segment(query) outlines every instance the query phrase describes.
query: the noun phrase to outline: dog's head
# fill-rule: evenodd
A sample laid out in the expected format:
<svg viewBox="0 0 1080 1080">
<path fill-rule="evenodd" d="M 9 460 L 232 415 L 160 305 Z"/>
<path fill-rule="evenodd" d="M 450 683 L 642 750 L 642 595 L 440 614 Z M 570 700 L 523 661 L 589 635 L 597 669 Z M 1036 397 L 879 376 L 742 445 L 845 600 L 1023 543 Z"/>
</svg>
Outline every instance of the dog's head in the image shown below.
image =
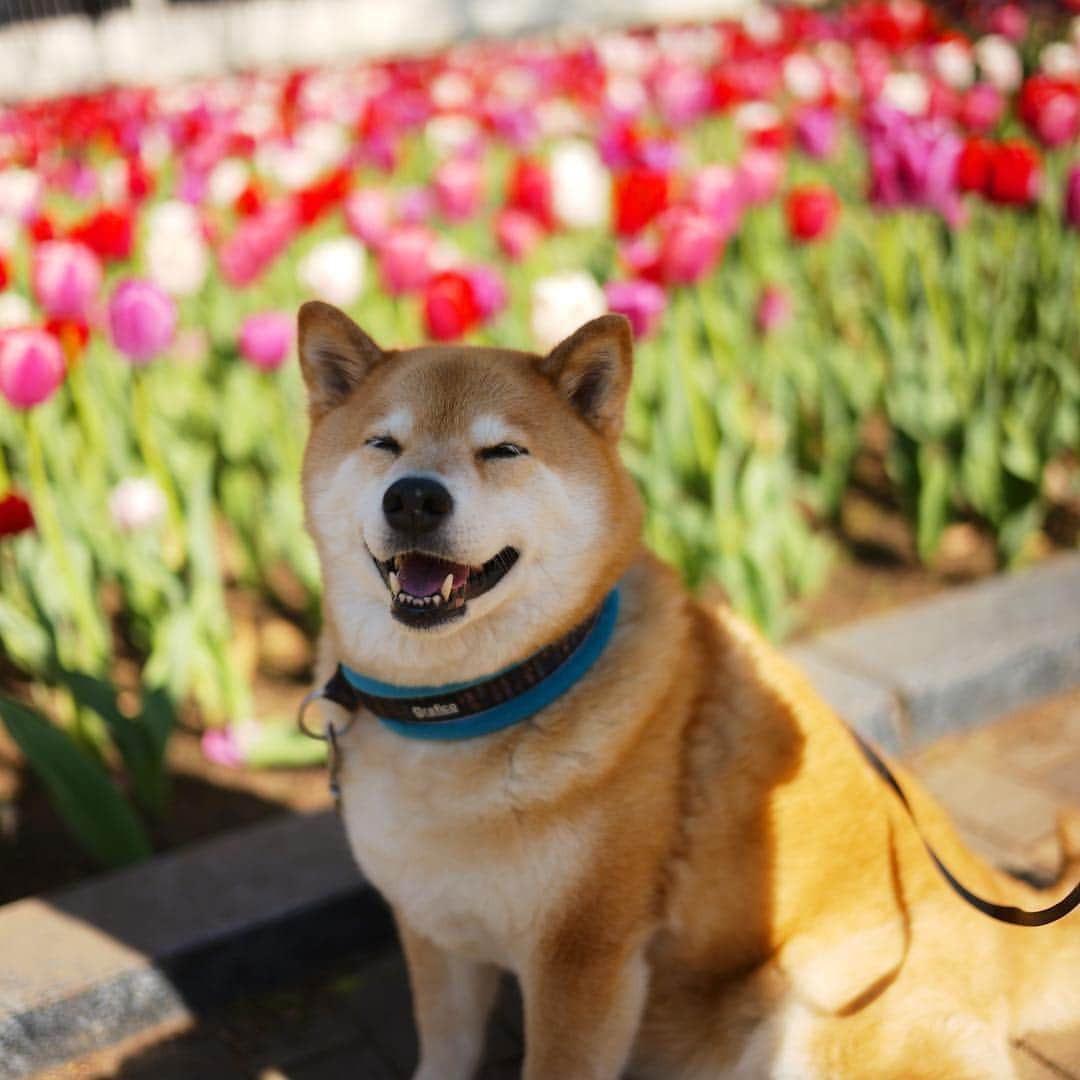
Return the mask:
<svg viewBox="0 0 1080 1080">
<path fill-rule="evenodd" d="M 302 472 L 306 517 L 323 566 L 324 610 L 345 661 L 378 678 L 416 685 L 458 681 L 483 675 L 521 659 L 585 619 L 626 570 L 636 549 L 641 513 L 637 493 L 615 450 L 632 367 L 630 325 L 622 316 L 606 315 L 585 325 L 545 357 L 498 349 L 443 345 L 384 352 L 341 311 L 314 301 L 299 310 L 299 349 L 312 423 Z"/>
</svg>

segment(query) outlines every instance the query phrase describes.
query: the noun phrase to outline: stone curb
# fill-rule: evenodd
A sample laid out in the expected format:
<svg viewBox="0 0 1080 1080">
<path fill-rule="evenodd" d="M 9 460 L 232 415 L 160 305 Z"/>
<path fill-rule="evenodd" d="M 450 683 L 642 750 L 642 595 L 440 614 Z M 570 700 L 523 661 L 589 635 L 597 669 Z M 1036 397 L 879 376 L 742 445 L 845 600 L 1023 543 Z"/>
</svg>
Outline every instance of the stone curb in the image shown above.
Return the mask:
<svg viewBox="0 0 1080 1080">
<path fill-rule="evenodd" d="M 337 817 L 325 814 L 285 817 L 244 829 L 53 894 L 0 906 L 0 1080 L 23 1076 L 124 1038 L 156 1023 L 189 1015 L 233 997 L 285 984 L 342 956 L 389 939 L 393 926 L 385 906 L 355 870 Z M 787 650 L 848 722 L 891 752 L 905 752 L 943 734 L 995 718 L 1015 708 L 1080 683 L 1080 555 L 1065 555 L 1024 573 L 967 587 L 825 634 Z"/>
</svg>

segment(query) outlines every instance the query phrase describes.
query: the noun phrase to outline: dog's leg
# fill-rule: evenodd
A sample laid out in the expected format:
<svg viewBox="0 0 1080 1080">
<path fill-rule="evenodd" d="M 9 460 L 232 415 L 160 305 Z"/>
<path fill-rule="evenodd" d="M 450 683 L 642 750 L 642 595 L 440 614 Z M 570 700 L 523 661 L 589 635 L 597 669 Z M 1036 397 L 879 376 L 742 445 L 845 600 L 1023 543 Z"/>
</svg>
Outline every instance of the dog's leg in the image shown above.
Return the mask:
<svg viewBox="0 0 1080 1080">
<path fill-rule="evenodd" d="M 571 955 L 559 950 L 548 956 L 525 978 L 523 987 L 526 1037 L 525 1080 L 618 1080 L 628 1063 L 647 996 L 648 968 L 641 951 L 612 953 L 586 949 L 587 955 Z"/>
<path fill-rule="evenodd" d="M 487 1022 L 498 986 L 498 970 L 495 966 L 472 962 L 444 950 L 410 928 L 398 917 L 399 934 L 406 957 L 420 1044 L 420 1061 L 413 1080 L 469 1080 L 477 1069 L 484 1047 Z"/>
</svg>

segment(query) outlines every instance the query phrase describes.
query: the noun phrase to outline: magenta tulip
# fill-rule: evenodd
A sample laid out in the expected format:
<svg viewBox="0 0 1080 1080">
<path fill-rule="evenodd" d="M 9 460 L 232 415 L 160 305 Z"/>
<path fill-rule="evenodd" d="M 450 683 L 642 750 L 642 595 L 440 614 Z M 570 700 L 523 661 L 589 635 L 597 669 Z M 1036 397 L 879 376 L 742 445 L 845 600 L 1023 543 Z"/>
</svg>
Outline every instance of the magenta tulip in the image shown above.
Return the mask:
<svg viewBox="0 0 1080 1080">
<path fill-rule="evenodd" d="M 651 281 L 636 280 L 610 282 L 604 287 L 609 310 L 625 315 L 630 321 L 635 338 L 644 339 L 654 332 L 667 306 L 667 297 L 662 287 Z"/>
<path fill-rule="evenodd" d="M 1067 225 L 1073 229 L 1080 230 L 1080 164 L 1074 164 L 1070 169 L 1066 180 L 1064 210 L 1064 219 Z"/>
<path fill-rule="evenodd" d="M 800 149 L 809 156 L 816 159 L 824 159 L 831 155 L 837 145 L 838 129 L 837 115 L 833 109 L 818 107 L 807 107 L 800 110 L 795 116 L 794 125 L 795 136 Z"/>
<path fill-rule="evenodd" d="M 144 364 L 164 351 L 173 342 L 177 321 L 177 308 L 172 298 L 156 285 L 144 280 L 128 279 L 119 284 L 113 293 L 108 305 L 108 318 L 113 344 L 134 364 Z"/>
<path fill-rule="evenodd" d="M 493 317 L 505 307 L 508 300 L 508 291 L 504 281 L 497 271 L 487 266 L 479 265 L 465 268 L 460 271 L 471 287 L 474 301 L 481 318 L 485 320 Z"/>
<path fill-rule="evenodd" d="M 81 243 L 53 239 L 34 248 L 31 273 L 33 292 L 40 305 L 50 318 L 83 323 L 89 322 L 101 286 L 102 272 L 100 263 L 92 251 Z"/>
<path fill-rule="evenodd" d="M 280 366 L 289 354 L 293 339 L 294 321 L 290 315 L 277 311 L 268 311 L 249 316 L 242 324 L 239 339 L 239 353 L 254 366 L 266 371 L 273 370 Z"/>
<path fill-rule="evenodd" d="M 0 338 L 0 391 L 12 406 L 19 409 L 28 409 L 50 398 L 64 378 L 65 366 L 62 350 L 56 338 L 41 329 L 20 329 L 6 332 Z"/>
</svg>

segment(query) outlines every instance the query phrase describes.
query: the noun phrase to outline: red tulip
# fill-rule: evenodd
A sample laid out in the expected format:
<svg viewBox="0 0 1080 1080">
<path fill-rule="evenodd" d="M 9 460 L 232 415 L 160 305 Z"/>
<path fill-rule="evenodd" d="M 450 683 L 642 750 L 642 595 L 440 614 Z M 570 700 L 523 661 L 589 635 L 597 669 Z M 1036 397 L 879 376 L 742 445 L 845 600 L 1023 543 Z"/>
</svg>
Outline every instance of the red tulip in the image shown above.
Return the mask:
<svg viewBox="0 0 1080 1080">
<path fill-rule="evenodd" d="M 425 289 L 423 307 L 425 324 L 428 336 L 436 340 L 444 341 L 460 338 L 480 322 L 481 313 L 476 301 L 472 284 L 464 274 L 453 270 L 440 273 L 431 278 Z"/>
<path fill-rule="evenodd" d="M 93 251 L 103 260 L 123 261 L 130 258 L 134 245 L 133 215 L 130 210 L 105 207 L 68 231 L 70 238 L 82 243 Z"/>
<path fill-rule="evenodd" d="M 974 137 L 966 141 L 957 162 L 957 185 L 962 192 L 985 192 L 989 179 L 991 158 L 995 149 L 995 144 L 982 138 Z"/>
<path fill-rule="evenodd" d="M 1074 83 L 1050 78 L 1038 73 L 1024 83 L 1018 98 L 1018 113 L 1029 130 L 1047 147 L 1055 148 L 1073 140 L 1080 131 L 1080 91 Z"/>
<path fill-rule="evenodd" d="M 31 506 L 27 499 L 15 491 L 9 491 L 0 498 L 0 537 L 12 536 L 28 530 L 34 528 L 35 522 Z"/>
<path fill-rule="evenodd" d="M 719 225 L 709 216 L 688 207 L 676 207 L 664 213 L 658 222 L 660 240 L 659 259 L 659 274 L 662 281 L 670 285 L 691 284 L 701 279 L 713 269 L 720 257 L 723 246 L 723 234 Z"/>
<path fill-rule="evenodd" d="M 530 214 L 546 229 L 551 229 L 554 224 L 550 178 L 544 166 L 530 158 L 520 158 L 515 163 L 509 177 L 505 202 L 507 207 Z"/>
<path fill-rule="evenodd" d="M 261 211 L 266 202 L 266 196 L 262 187 L 255 181 L 250 181 L 237 197 L 233 205 L 235 212 L 242 217 L 252 217 Z"/>
<path fill-rule="evenodd" d="M 1012 141 L 1001 143 L 995 148 L 990 160 L 990 167 L 985 194 L 993 202 L 1004 205 L 1025 206 L 1035 201 L 1038 196 L 1041 180 L 1041 167 L 1039 157 L 1033 148 L 1021 142 Z"/>
<path fill-rule="evenodd" d="M 0 291 L 3 291 L 7 286 L 10 280 L 10 272 L 7 260 L 0 255 Z"/>
<path fill-rule="evenodd" d="M 669 200 L 669 178 L 665 173 L 645 168 L 635 168 L 617 175 L 613 187 L 614 211 L 613 215 L 616 232 L 623 236 L 631 235 L 643 229 L 667 208 Z"/>
<path fill-rule="evenodd" d="M 840 203 L 834 192 L 825 185 L 811 184 L 791 189 L 785 203 L 786 218 L 790 235 L 799 242 L 807 242 L 825 238 L 835 226 L 840 210 Z"/>
<path fill-rule="evenodd" d="M 298 191 L 294 197 L 298 219 L 305 227 L 315 223 L 340 204 L 349 191 L 351 180 L 351 170 L 342 166 L 322 179 Z"/>
</svg>

